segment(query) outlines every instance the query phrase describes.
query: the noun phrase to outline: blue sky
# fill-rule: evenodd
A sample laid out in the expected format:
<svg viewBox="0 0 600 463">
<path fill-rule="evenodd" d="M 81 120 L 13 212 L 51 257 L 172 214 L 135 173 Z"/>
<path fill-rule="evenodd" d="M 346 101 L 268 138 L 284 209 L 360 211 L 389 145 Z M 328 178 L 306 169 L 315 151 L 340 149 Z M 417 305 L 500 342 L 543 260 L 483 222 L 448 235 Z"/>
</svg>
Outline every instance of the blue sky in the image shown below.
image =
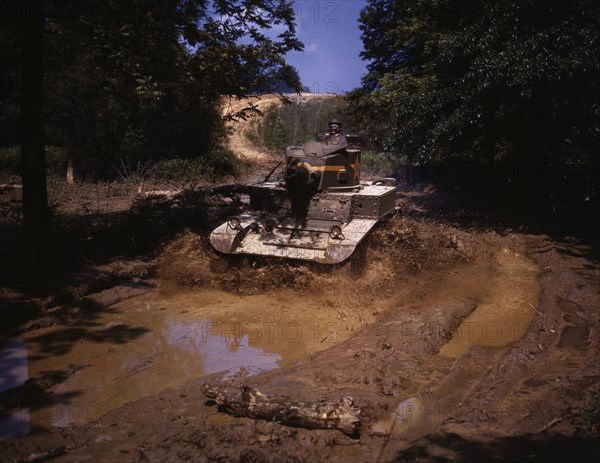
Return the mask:
<svg viewBox="0 0 600 463">
<path fill-rule="evenodd" d="M 366 72 L 366 63 L 360 59 L 359 53 L 363 50 L 358 21 L 360 10 L 367 4 L 366 0 L 295 0 L 294 5 L 297 21 L 297 36 L 305 45 L 305 51 L 288 53 L 287 61 L 298 70 L 302 83 L 314 93 L 344 93 L 359 86 L 362 77 Z"/>
</svg>

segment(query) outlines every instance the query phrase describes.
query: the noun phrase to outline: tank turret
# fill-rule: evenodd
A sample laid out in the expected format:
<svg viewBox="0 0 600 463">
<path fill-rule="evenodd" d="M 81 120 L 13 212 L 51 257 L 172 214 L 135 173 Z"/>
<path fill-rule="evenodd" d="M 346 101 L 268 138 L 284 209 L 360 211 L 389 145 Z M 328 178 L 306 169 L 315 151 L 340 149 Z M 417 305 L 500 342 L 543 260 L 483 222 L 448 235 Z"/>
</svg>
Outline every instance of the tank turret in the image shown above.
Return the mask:
<svg viewBox="0 0 600 463">
<path fill-rule="evenodd" d="M 346 188 L 358 186 L 360 182 L 360 149 L 351 148 L 347 136 L 341 134 L 335 135 L 326 134 L 309 141 L 303 145 L 288 147 L 286 151 L 286 166 L 285 175 L 287 184 L 294 187 L 296 182 L 301 179 L 304 184 L 314 186 L 318 192 L 330 188 Z"/>
</svg>

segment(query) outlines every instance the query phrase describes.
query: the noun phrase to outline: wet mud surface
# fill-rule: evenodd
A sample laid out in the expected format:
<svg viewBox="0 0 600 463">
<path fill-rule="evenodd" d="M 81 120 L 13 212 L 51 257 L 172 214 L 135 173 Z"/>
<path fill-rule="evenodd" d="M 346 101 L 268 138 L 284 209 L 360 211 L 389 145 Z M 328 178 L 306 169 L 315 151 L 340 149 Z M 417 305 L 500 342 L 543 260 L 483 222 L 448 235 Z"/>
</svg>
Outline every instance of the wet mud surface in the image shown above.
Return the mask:
<svg viewBox="0 0 600 463">
<path fill-rule="evenodd" d="M 303 461 L 362 462 L 415 461 L 563 461 L 576 453 L 580 461 L 596 461 L 599 418 L 598 320 L 600 307 L 599 266 L 587 250 L 574 243 L 526 233 L 483 231 L 421 216 L 418 192 L 400 198 L 404 208 L 415 213 L 397 216 L 378 227 L 349 263 L 331 268 L 273 260 L 224 259 L 212 252 L 204 235 L 186 232 L 165 245 L 161 254 L 153 263 L 154 273 L 86 296 L 66 305 L 54 304 L 0 346 L 1 449 L 5 461 Z M 360 433 L 352 438 L 338 431 L 285 426 L 275 421 L 230 417 L 202 394 L 203 385 L 251 386 L 265 395 L 303 402 L 336 402 L 350 396 L 360 411 Z"/>
</svg>

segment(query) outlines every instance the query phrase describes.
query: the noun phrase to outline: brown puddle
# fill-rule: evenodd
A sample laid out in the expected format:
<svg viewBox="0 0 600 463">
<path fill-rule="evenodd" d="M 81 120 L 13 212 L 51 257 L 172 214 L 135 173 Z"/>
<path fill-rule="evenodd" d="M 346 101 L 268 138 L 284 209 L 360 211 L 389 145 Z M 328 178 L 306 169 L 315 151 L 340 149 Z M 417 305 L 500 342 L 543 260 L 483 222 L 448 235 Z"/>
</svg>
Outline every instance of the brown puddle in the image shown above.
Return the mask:
<svg viewBox="0 0 600 463">
<path fill-rule="evenodd" d="M 26 338 L 9 342 L 0 353 L 1 370 L 0 391 L 23 384 L 28 379 L 42 377 L 52 371 L 75 371 L 52 389 L 52 402 L 33 410 L 24 408 L 8 416 L 0 417 L 0 436 L 23 434 L 36 427 L 64 426 L 73 423 L 84 423 L 92 421 L 121 405 L 152 395 L 192 379 L 219 372 L 226 378 L 236 375 L 254 375 L 327 348 L 348 338 L 356 326 L 339 318 L 339 309 L 328 300 L 321 301 L 318 296 L 305 299 L 290 291 L 243 297 L 216 290 L 201 290 L 192 292 L 163 293 L 155 291 L 116 304 L 97 316 L 89 326 L 73 328 L 71 333 L 55 328 L 30 332 Z"/>
<path fill-rule="evenodd" d="M 0 358 L 4 358 L 0 385 L 5 389 L 18 386 L 29 378 L 45 378 L 50 372 L 68 373 L 49 390 L 48 402 L 20 409 L 0 419 L 0 435 L 24 434 L 38 428 L 90 422 L 124 404 L 208 374 L 219 373 L 226 378 L 236 375 L 253 375 L 288 363 L 346 340 L 361 323 L 344 318 L 342 303 L 325 294 L 308 294 L 295 290 L 281 290 L 243 297 L 219 290 L 201 289 L 184 293 L 178 288 L 172 291 L 156 290 L 108 307 L 96 308 L 85 321 L 74 327 L 53 327 L 30 332 L 25 338 L 6 344 Z M 467 357 L 473 346 L 501 347 L 516 341 L 524 332 L 533 317 L 538 294 L 535 268 L 527 259 L 504 250 L 470 268 L 472 279 L 456 274 L 456 287 L 450 287 L 441 297 L 464 296 L 478 299 L 478 307 L 461 325 L 455 338 L 443 347 L 441 354 L 450 358 Z M 422 432 L 432 426 L 432 418 L 443 416 L 443 408 L 459 402 L 461 394 L 470 377 L 458 366 L 451 377 L 427 395 L 420 394 L 399 403 L 390 419 L 377 425 L 373 431 L 405 435 Z"/>
</svg>

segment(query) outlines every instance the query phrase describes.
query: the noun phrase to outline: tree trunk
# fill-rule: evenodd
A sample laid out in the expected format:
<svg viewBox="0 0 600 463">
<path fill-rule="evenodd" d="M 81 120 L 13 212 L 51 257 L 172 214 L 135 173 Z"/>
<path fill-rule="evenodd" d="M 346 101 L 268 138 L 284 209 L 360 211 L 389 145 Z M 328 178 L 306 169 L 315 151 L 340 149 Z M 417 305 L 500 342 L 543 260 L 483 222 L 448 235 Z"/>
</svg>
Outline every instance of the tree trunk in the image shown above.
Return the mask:
<svg viewBox="0 0 600 463">
<path fill-rule="evenodd" d="M 21 38 L 22 52 L 21 75 L 21 110 L 20 114 L 21 146 L 21 171 L 23 191 L 24 269 L 28 284 L 35 284 L 45 271 L 46 263 L 46 244 L 48 236 L 48 208 L 44 140 L 43 91 L 43 17 L 41 0 L 21 0 Z"/>
<path fill-rule="evenodd" d="M 74 162 L 72 156 L 69 156 L 68 159 L 67 169 L 66 178 L 68 184 L 71 185 L 74 183 Z"/>
</svg>

